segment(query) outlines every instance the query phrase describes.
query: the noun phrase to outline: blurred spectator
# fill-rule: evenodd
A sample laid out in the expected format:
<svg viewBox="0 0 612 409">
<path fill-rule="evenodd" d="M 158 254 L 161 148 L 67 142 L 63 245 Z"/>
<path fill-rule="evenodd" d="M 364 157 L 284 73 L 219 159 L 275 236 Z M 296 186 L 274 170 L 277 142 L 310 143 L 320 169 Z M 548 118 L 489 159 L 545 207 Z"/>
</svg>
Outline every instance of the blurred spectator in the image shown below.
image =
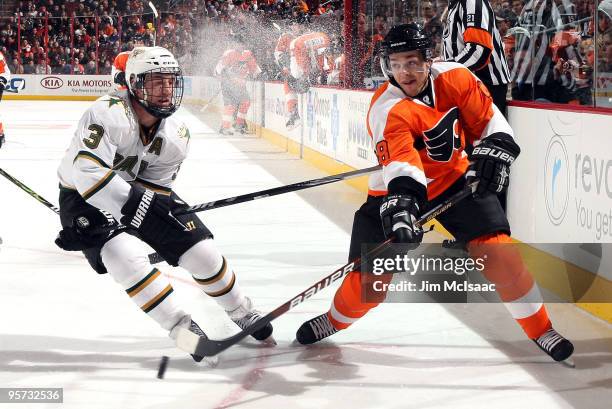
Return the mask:
<svg viewBox="0 0 612 409">
<path fill-rule="evenodd" d="M 35 66 L 35 73 L 38 74 L 50 74 L 52 70 L 51 71 L 51 67 L 46 63 L 44 57 L 40 59 L 39 59 L 37 64 Z"/>
<path fill-rule="evenodd" d="M 25 61 L 26 63 L 23 68 L 23 73 L 26 74 L 35 74 L 36 72 L 36 70 L 33 59 L 29 58 L 28 57 Z"/>
<path fill-rule="evenodd" d="M 555 28 L 563 26 L 560 12 L 554 0 L 531 0 L 524 7 L 519 16 L 519 24 L 525 31 L 517 36 L 516 52 L 514 58 L 512 77 L 514 84 L 512 91 L 512 98 L 520 100 L 539 100 L 543 102 L 554 102 L 557 94 L 555 85 L 550 82 L 553 76 L 553 64 L 549 50 L 550 43 L 555 33 Z"/>
<path fill-rule="evenodd" d="M 323 31 L 331 38 L 332 74 L 327 82 L 342 84 L 344 67 L 343 1 L 339 0 L 329 2 L 294 0 L 184 0 L 172 3 L 171 11 L 166 1 L 153 0 L 160 12 L 159 20 L 155 20 L 147 5 L 148 0 L 22 0 L 15 4 L 21 26 L 15 17 L 0 18 L 0 49 L 4 52 L 14 73 L 30 71 L 60 74 L 82 73 L 108 75 L 114 58 L 120 51 L 132 49 L 136 45 L 160 45 L 168 47 L 181 62 L 186 74 L 212 75 L 215 63 L 230 44 L 230 28 L 241 26 L 247 31 L 247 47 L 252 51 L 262 70 L 262 78 L 277 79 L 282 69 L 274 63 L 273 49 L 281 32 L 272 23 L 283 29 L 290 17 L 304 16 L 302 25 L 307 32 Z M 577 101 L 589 103 L 593 72 L 610 73 L 610 39 L 612 0 L 490 0 L 514 80 L 513 95 L 521 99 L 540 98 L 547 101 Z M 383 0 L 366 0 L 366 13 L 357 16 L 360 36 L 352 41 L 354 54 L 359 56 L 355 69 L 366 78 L 379 76 L 378 43 L 390 26 L 401 22 L 418 21 L 424 24 L 439 50 L 443 34 L 442 15 L 446 2 L 435 0 L 399 1 Z M 553 60 L 555 34 L 565 31 L 579 32 L 578 41 L 565 48 L 557 48 L 558 57 Z M 599 4 L 599 18 L 595 21 L 594 7 Z"/>
</svg>

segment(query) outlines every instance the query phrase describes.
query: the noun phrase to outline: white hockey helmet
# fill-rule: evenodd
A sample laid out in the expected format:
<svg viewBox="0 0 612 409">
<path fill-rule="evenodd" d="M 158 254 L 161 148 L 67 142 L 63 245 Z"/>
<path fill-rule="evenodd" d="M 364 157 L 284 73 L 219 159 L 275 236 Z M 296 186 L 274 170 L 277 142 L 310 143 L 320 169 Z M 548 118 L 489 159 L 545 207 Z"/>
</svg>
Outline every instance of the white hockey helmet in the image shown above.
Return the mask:
<svg viewBox="0 0 612 409">
<path fill-rule="evenodd" d="M 170 51 L 162 47 L 136 47 L 131 52 L 126 65 L 125 76 L 129 91 L 133 98 L 152 115 L 158 118 L 165 118 L 177 111 L 181 103 L 184 89 L 182 72 L 177 61 Z M 153 74 L 169 74 L 174 76 L 171 87 L 171 100 L 168 101 L 161 97 L 164 92 L 169 96 L 170 92 L 168 85 L 159 86 L 156 90 L 145 84 L 153 78 Z"/>
</svg>

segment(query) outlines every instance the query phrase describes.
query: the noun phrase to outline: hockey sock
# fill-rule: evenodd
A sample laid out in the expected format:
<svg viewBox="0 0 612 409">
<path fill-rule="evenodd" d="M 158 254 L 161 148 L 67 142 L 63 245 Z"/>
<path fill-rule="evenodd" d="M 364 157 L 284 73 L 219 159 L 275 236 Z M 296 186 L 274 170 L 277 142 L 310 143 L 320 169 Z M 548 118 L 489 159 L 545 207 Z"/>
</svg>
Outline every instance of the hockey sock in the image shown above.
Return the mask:
<svg viewBox="0 0 612 409">
<path fill-rule="evenodd" d="M 486 254 L 484 274 L 487 279 L 496 285 L 496 290 L 511 315 L 523 329 L 527 336 L 532 339 L 537 338 L 550 328 L 551 324 L 538 287 L 531 274 L 527 269 L 517 248 L 513 245 L 510 237 L 506 234 L 497 233 L 472 240 L 469 244 L 470 255 L 474 258 L 482 257 Z"/>
<path fill-rule="evenodd" d="M 248 112 L 250 105 L 250 101 L 246 100 L 247 101 L 242 101 L 239 106 L 238 112 L 236 120 L 236 124 L 241 125 L 245 124 L 246 122 L 246 116 Z"/>
<path fill-rule="evenodd" d="M 236 309 L 243 303 L 245 299 L 239 286 L 236 281 L 236 277 L 230 266 L 225 258 L 221 256 L 212 239 L 207 239 L 199 242 L 182 255 L 179 260 L 179 265 L 189 271 L 205 293 L 213 298 L 224 310 L 229 311 Z"/>
<path fill-rule="evenodd" d="M 287 82 L 285 82 L 283 87 L 284 91 L 287 111 L 289 113 L 293 112 L 297 107 L 297 97 L 295 93 L 291 90 Z"/>
<path fill-rule="evenodd" d="M 106 243 L 101 250 L 101 256 L 106 269 L 116 282 L 120 284 L 127 294 L 137 306 L 160 325 L 163 329 L 170 330 L 186 313 L 180 308 L 173 295 L 173 288 L 168 279 L 160 270 L 151 266 L 148 261 L 146 249 L 136 237 L 126 234 L 120 234 Z"/>
<path fill-rule="evenodd" d="M 338 289 L 335 295 L 331 306 L 328 315 L 334 327 L 339 330 L 348 328 L 353 323 L 368 313 L 368 311 L 377 306 L 385 299 L 386 292 L 377 292 L 372 290 L 372 283 L 376 280 L 387 283 L 392 279 L 392 274 L 385 274 L 378 276 L 369 275 L 362 278 L 361 272 L 350 272 L 344 279 L 341 285 Z"/>
<path fill-rule="evenodd" d="M 235 109 L 236 108 L 232 105 L 226 105 L 225 104 L 224 109 L 222 116 L 222 128 L 230 129 L 228 128 L 230 128 L 233 121 L 233 117 Z"/>
</svg>

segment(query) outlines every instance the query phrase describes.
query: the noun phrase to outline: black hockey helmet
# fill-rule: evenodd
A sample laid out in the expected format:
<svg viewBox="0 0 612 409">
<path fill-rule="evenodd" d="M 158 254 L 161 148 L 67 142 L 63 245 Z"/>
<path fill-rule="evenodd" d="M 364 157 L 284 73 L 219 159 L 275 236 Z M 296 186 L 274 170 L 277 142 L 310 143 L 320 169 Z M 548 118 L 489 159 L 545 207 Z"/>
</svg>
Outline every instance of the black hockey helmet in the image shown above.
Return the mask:
<svg viewBox="0 0 612 409">
<path fill-rule="evenodd" d="M 432 59 L 432 54 L 433 44 L 422 25 L 417 23 L 410 23 L 408 24 L 403 24 L 392 27 L 381 43 L 381 57 L 387 57 L 392 54 L 405 51 L 420 50 L 425 60 Z"/>
</svg>

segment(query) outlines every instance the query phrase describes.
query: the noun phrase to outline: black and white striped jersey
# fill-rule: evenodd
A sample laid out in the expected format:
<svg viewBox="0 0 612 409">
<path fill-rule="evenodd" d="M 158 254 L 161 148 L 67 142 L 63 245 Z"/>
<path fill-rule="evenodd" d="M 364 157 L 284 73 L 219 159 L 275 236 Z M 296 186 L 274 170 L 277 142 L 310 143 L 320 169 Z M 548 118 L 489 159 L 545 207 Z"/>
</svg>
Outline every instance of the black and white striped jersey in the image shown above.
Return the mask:
<svg viewBox="0 0 612 409">
<path fill-rule="evenodd" d="M 504 52 L 501 37 L 495 23 L 495 15 L 488 0 L 450 0 L 448 12 L 442 42 L 443 56 L 446 61 L 455 61 L 463 64 L 478 76 L 484 83 L 493 85 L 506 84 L 510 82 L 510 76 L 508 66 Z"/>
<path fill-rule="evenodd" d="M 519 17 L 519 25 L 528 31 L 530 35 L 521 34 L 517 36 L 516 50 L 511 78 L 519 84 L 527 84 L 544 86 L 552 75 L 553 67 L 550 50 L 550 43 L 557 31 L 563 30 L 564 25 L 560 10 L 555 1 L 551 0 L 530 0 L 524 7 Z M 573 5 L 567 1 L 559 2 L 561 7 L 569 17 Z"/>
</svg>

